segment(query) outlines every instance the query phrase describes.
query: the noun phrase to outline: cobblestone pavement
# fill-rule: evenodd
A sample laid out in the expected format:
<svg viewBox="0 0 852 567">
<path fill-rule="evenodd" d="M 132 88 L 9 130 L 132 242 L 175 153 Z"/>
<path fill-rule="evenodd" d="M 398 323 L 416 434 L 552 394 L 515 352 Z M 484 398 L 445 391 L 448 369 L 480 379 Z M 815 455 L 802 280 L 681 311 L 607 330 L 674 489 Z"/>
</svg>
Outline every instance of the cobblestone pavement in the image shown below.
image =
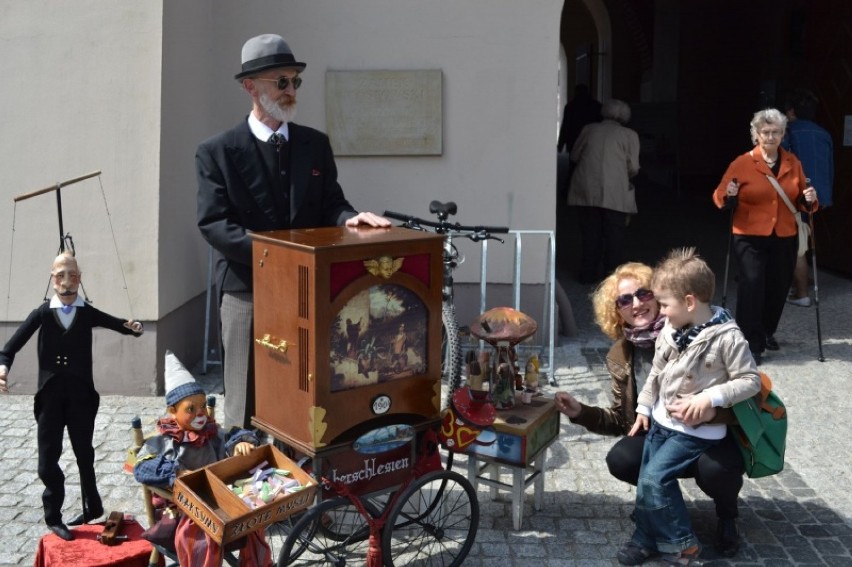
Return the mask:
<svg viewBox="0 0 852 567">
<path fill-rule="evenodd" d="M 848 392 L 852 370 L 852 343 L 848 322 L 852 313 L 852 287 L 848 280 L 820 273 L 821 324 L 826 362 L 817 362 L 815 308 L 787 307 L 777 336 L 782 350 L 768 355 L 762 368 L 771 376 L 790 413 L 786 468 L 779 476 L 747 481 L 741 494 L 740 527 L 745 542 L 738 556 L 730 560 L 719 559 L 712 546 L 715 516 L 711 503 L 688 479 L 682 483 L 698 535 L 705 546 L 702 558 L 714 565 L 852 565 L 852 496 L 850 492 L 850 448 L 852 403 Z M 603 458 L 614 439 L 589 434 L 563 419 L 560 438 L 553 444 L 546 462 L 545 495 L 541 511 L 533 510 L 532 488 L 527 489 L 522 530 L 512 530 L 510 504 L 504 499 L 492 501 L 487 488 L 480 486 L 481 519 L 476 541 L 464 565 L 547 566 L 614 565 L 617 548 L 629 538 L 633 526 L 628 518 L 634 499 L 633 489 L 609 477 Z M 12 394 L 0 397 L 0 445 L 5 464 L 0 469 L 0 565 L 32 565 L 39 538 L 45 534 L 40 497 L 43 488 L 36 475 L 35 425 L 32 415 L 32 396 Z M 107 510 L 122 510 L 144 518 L 139 490 L 131 476 L 121 471 L 130 437 L 130 419 L 140 414 L 148 431 L 164 409 L 164 398 L 104 396 L 98 417 L 95 438 L 99 484 Z M 586 288 L 568 286 L 580 337 L 561 340 L 554 366 L 559 388 L 571 391 L 587 402 L 609 404 L 609 380 L 602 363 L 609 342 L 591 325 Z M 62 462 L 67 478 L 66 518 L 80 511 L 78 478 L 67 440 Z M 459 458 L 458 470 L 464 470 L 464 458 Z M 207 382 L 215 376 L 198 377 Z"/>
</svg>

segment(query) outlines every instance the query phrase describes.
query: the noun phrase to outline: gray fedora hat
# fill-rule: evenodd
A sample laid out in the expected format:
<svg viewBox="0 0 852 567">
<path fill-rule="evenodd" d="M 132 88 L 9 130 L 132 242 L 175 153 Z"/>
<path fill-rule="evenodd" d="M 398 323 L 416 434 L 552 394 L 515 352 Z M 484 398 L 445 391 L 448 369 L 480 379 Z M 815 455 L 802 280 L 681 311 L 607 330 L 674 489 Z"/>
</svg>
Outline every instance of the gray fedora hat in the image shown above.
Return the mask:
<svg viewBox="0 0 852 567">
<path fill-rule="evenodd" d="M 242 49 L 241 58 L 242 68 L 241 72 L 235 75 L 235 80 L 269 69 L 283 67 L 304 70 L 306 63 L 296 61 L 292 51 L 287 43 L 281 36 L 273 34 L 264 34 L 252 38 L 245 42 Z"/>
</svg>

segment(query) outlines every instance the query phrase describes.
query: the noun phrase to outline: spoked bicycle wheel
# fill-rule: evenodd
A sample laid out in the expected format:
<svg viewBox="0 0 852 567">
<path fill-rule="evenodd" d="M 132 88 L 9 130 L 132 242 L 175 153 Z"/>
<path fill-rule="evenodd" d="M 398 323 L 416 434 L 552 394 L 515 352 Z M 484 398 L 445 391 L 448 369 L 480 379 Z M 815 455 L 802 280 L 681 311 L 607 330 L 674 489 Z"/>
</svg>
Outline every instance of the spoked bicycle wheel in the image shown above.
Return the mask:
<svg viewBox="0 0 852 567">
<path fill-rule="evenodd" d="M 278 567 L 290 565 L 342 566 L 351 565 L 365 565 L 369 543 L 369 526 L 366 520 L 348 498 L 339 497 L 321 502 L 308 510 L 295 522 L 280 553 L 277 563 Z M 371 515 L 377 515 L 370 502 L 364 502 L 364 506 Z"/>
<path fill-rule="evenodd" d="M 454 305 L 444 302 L 442 306 L 442 345 L 441 356 L 442 384 L 448 389 L 445 396 L 448 400 L 453 391 L 460 387 L 461 381 L 462 353 L 459 331 Z"/>
<path fill-rule="evenodd" d="M 475 540 L 479 519 L 479 506 L 475 491 L 465 477 L 453 471 L 433 471 L 413 481 L 395 503 L 388 516 L 382 535 L 382 552 L 385 566 L 429 566 L 454 567 L 462 564 Z"/>
<path fill-rule="evenodd" d="M 279 555 L 295 525 L 304 513 L 295 515 L 269 525 L 265 527 L 265 538 L 270 548 L 272 560 Z"/>
</svg>

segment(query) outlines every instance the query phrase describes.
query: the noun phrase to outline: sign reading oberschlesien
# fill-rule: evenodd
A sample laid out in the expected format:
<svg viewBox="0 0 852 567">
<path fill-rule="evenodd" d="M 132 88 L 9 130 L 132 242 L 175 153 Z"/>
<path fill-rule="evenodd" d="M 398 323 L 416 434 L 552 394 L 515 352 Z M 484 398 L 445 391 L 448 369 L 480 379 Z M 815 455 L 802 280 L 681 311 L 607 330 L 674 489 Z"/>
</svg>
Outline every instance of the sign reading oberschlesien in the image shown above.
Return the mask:
<svg viewBox="0 0 852 567">
<path fill-rule="evenodd" d="M 326 101 L 327 129 L 335 155 L 342 156 L 442 155 L 442 72 L 438 70 L 416 71 L 327 71 L 326 76 Z"/>
</svg>

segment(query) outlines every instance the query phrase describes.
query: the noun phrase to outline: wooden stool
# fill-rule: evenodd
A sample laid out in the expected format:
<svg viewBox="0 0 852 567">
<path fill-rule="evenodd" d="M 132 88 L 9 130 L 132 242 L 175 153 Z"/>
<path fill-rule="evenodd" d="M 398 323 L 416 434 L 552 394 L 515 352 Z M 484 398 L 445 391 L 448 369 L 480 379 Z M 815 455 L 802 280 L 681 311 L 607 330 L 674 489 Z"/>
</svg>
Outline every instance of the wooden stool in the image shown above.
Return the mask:
<svg viewBox="0 0 852 567">
<path fill-rule="evenodd" d="M 498 491 L 503 490 L 511 493 L 513 529 L 520 531 L 523 517 L 523 498 L 527 487 L 534 483 L 534 509 L 541 510 L 544 488 L 546 452 L 559 434 L 559 414 L 551 397 L 537 396 L 528 404 L 522 404 L 519 399 L 514 408 L 498 411 L 494 426 L 495 432 L 482 433 L 478 440 L 485 441 L 497 437 L 490 445 L 471 444 L 462 451 L 468 455 L 468 478 L 476 490 L 479 482 L 490 487 L 492 498 L 496 498 Z M 512 483 L 500 481 L 500 467 L 511 469 Z"/>
</svg>

